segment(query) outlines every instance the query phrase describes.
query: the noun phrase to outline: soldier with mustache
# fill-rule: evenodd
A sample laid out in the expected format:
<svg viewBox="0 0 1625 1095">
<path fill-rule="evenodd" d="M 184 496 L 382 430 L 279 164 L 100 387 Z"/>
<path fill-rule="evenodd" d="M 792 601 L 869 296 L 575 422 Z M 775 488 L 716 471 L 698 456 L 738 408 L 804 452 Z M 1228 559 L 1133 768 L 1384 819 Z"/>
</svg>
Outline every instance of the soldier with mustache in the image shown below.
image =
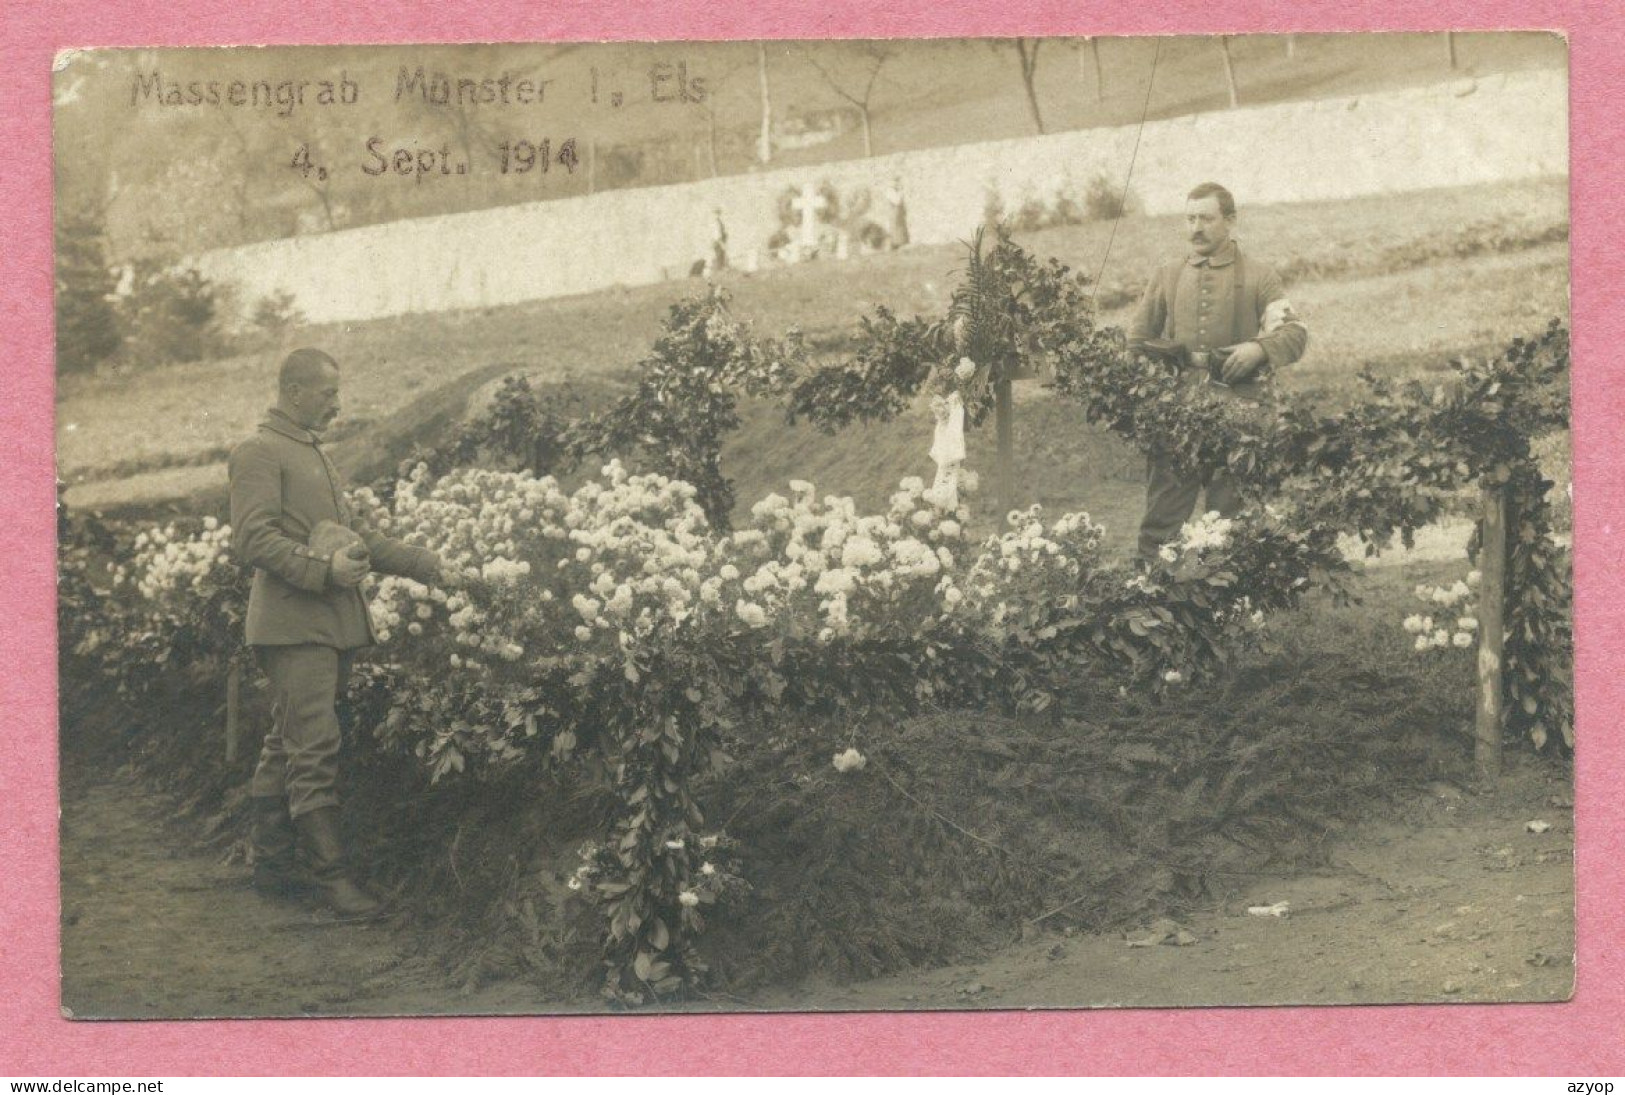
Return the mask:
<svg viewBox="0 0 1625 1095">
<path fill-rule="evenodd" d="M 289 353 L 279 372 L 278 400 L 253 436 L 233 450 L 229 463 L 232 551 L 239 564 L 255 570 L 246 616 L 246 637 L 269 681 L 273 718 L 252 781 L 254 881 L 260 892 L 290 896 L 311 887 L 340 920 L 370 919 L 383 911 L 380 902 L 354 882 L 340 835 L 337 785 L 340 730 L 335 708 L 357 651 L 376 641 L 360 585 L 371 571 L 407 576 L 427 584 L 454 585 L 435 552 L 382 536 L 351 511 L 343 480 L 320 441 L 339 410 L 339 367 L 331 356 L 314 348 Z"/>
<path fill-rule="evenodd" d="M 1257 400 L 1270 373 L 1302 358 L 1309 334 L 1286 298 L 1280 278 L 1270 266 L 1243 254 L 1233 234 L 1237 211 L 1232 193 L 1215 182 L 1196 186 L 1187 197 L 1185 220 L 1190 249 L 1185 257 L 1162 266 L 1153 274 L 1136 310 L 1128 335 L 1131 349 L 1158 350 L 1175 359 L 1192 381 L 1223 397 Z M 1193 513 L 1199 495 L 1204 495 L 1205 510 L 1231 517 L 1243 504 L 1233 478 L 1224 467 L 1207 468 L 1194 475 L 1180 475 L 1164 453 L 1149 452 L 1146 510 L 1139 533 L 1139 556 L 1154 559 L 1162 545 L 1175 538 Z"/>
</svg>

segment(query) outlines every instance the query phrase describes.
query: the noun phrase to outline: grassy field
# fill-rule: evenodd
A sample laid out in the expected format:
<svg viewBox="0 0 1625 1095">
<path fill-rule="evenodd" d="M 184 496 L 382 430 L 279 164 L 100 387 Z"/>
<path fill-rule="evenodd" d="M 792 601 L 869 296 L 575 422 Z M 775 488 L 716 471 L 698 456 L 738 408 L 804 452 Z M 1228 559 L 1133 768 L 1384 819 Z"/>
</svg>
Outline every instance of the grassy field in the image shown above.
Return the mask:
<svg viewBox="0 0 1625 1095">
<path fill-rule="evenodd" d="M 1397 374 L 1442 368 L 1450 354 L 1488 351 L 1567 312 L 1567 243 L 1549 242 L 1463 259 L 1416 260 L 1492 226 L 1511 238 L 1543 239 L 1567 220 L 1567 187 L 1556 181 L 1244 210 L 1239 232 L 1252 253 L 1308 272 L 1290 290 L 1312 333 L 1309 353 L 1283 383 L 1332 401 L 1349 396 L 1361 366 Z M 333 433 L 337 455 L 349 472 L 377 471 L 378 454 L 457 415 L 480 385 L 507 372 L 524 372 L 543 383 L 603 394 L 623 379 L 654 337 L 667 305 L 700 289 L 684 281 L 484 311 L 424 315 L 300 331 L 297 340 L 329 348 L 345 366 L 345 415 Z M 270 404 L 274 364 L 285 346 L 268 346 L 257 352 L 134 375 L 64 377 L 58 392 L 58 461 L 71 503 L 89 506 L 218 505 L 224 486 L 223 458 Z M 954 247 L 922 247 L 890 254 L 726 278 L 736 313 L 767 335 L 798 325 L 816 340 L 837 340 L 863 312 L 883 303 L 906 315 L 943 309 L 962 258 Z M 729 446 L 728 462 L 747 501 L 799 475 L 870 500 L 883 497 L 901 475 L 930 472 L 924 413 L 832 439 L 806 428 L 788 429 L 767 408 L 747 408 L 747 425 Z M 1113 508 L 1086 496 L 1101 470 L 1126 482 L 1138 479 L 1137 460 L 1030 383 L 1018 391 L 1021 479 L 1034 499 Z M 1110 240 L 1105 287 L 1130 285 L 1182 243 L 1176 219 L 1133 217 L 1120 222 L 1114 239 L 1106 223 L 1051 229 L 1024 238 L 1036 252 L 1097 272 Z M 1105 322 L 1125 323 L 1127 306 L 1105 311 Z M 973 438 L 973 463 L 985 438 Z"/>
</svg>

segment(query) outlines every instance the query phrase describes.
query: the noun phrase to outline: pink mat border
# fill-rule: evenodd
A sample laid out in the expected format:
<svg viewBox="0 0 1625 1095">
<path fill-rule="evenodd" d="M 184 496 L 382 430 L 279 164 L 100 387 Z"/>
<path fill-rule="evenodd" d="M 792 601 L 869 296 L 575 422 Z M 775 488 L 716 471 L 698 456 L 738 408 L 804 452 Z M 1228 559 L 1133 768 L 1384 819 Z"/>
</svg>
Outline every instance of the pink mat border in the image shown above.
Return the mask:
<svg viewBox="0 0 1625 1095">
<path fill-rule="evenodd" d="M 1615 1075 L 1625 1072 L 1625 951 L 1622 927 L 1625 800 L 1614 787 L 1625 753 L 1610 713 L 1625 709 L 1625 676 L 1607 669 L 1625 651 L 1621 551 L 1612 526 L 1625 521 L 1621 356 L 1604 349 L 1625 337 L 1619 310 L 1608 307 L 1622 270 L 1616 225 L 1625 219 L 1625 178 L 1616 147 L 1625 31 L 1617 0 L 1411 3 L 1300 0 L 1288 7 L 1243 0 L 1087 6 L 1062 0 L 964 0 L 951 4 L 700 2 L 523 5 L 378 3 L 72 2 L 8 8 L 0 65 L 0 208 L 6 211 L 1 331 L 8 351 L 0 375 L 0 517 L 13 578 L 0 587 L 0 704 L 8 729 L 0 771 L 0 1074 L 81 1075 L 704 1073 L 1492 1074 Z M 1572 43 L 1573 284 L 1579 680 L 1579 987 L 1573 1003 L 1549 1005 L 532 1019 L 316 1020 L 72 1024 L 58 1017 L 52 471 L 50 62 L 56 48 L 78 46 L 641 38 L 645 39 L 1444 29 L 1563 29 Z"/>
</svg>

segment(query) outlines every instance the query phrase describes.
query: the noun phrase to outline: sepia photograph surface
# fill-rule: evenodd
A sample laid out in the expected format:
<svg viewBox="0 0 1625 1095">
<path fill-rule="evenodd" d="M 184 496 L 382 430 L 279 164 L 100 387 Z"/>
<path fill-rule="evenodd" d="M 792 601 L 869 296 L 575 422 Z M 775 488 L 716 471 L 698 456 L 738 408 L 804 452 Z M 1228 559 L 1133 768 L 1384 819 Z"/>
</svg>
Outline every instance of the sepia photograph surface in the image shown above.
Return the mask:
<svg viewBox="0 0 1625 1095">
<path fill-rule="evenodd" d="M 1574 860 L 1567 43 L 1551 33 L 1445 33 L 65 50 L 54 71 L 62 1007 L 71 1019 L 699 1011 L 915 1010 L 1562 1001 L 1573 992 Z"/>
</svg>

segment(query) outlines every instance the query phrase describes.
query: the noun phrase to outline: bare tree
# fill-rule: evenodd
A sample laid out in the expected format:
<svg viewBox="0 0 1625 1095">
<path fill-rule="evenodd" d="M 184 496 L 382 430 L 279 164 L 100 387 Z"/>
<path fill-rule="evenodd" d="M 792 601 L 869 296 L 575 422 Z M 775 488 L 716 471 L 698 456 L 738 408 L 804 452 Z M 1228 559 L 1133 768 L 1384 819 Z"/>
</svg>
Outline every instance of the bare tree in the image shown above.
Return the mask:
<svg viewBox="0 0 1625 1095">
<path fill-rule="evenodd" d="M 765 43 L 758 40 L 757 49 L 761 112 L 761 128 L 758 143 L 758 159 L 764 165 L 771 162 L 772 154 L 771 128 L 772 118 L 770 90 Z"/>
<path fill-rule="evenodd" d="M 871 102 L 881 71 L 889 60 L 897 54 L 893 44 L 881 41 L 846 44 L 840 47 L 849 51 L 857 57 L 860 69 L 856 78 L 844 78 L 819 62 L 811 50 L 804 48 L 800 50 L 801 56 L 836 94 L 858 110 L 861 123 L 864 157 L 874 156 L 871 115 Z"/>
<path fill-rule="evenodd" d="M 487 124 L 470 106 L 461 101 L 460 97 L 453 96 L 446 104 L 429 108 L 442 114 L 449 124 L 452 133 L 463 151 L 466 162 L 472 165 L 479 162 L 480 153 L 496 144 L 499 138 L 497 129 Z"/>
<path fill-rule="evenodd" d="M 1231 109 L 1237 107 L 1239 102 L 1237 84 L 1231 54 L 1229 36 L 1221 35 L 1219 39 L 1222 53 Z"/>
<path fill-rule="evenodd" d="M 1458 66 L 1458 58 L 1456 38 L 1454 32 L 1446 32 L 1445 36 L 1449 66 L 1454 71 Z"/>
<path fill-rule="evenodd" d="M 1020 64 L 1020 69 L 1030 115 L 1039 134 L 1046 132 L 1035 87 L 1035 79 L 1038 54 L 1042 39 L 1015 38 L 1003 41 L 1016 51 Z"/>
<path fill-rule="evenodd" d="M 1104 77 L 1100 54 L 1099 38 L 1095 36 L 1087 36 L 1074 40 L 1074 45 L 1077 51 L 1080 80 L 1087 79 L 1091 66 L 1095 91 L 1095 103 L 1101 103 L 1104 99 Z"/>
<path fill-rule="evenodd" d="M 466 102 L 460 93 L 453 93 L 442 103 L 425 98 L 422 111 L 447 130 L 462 151 L 465 162 L 472 166 L 507 136 L 506 122 L 477 103 Z M 498 76 L 517 77 L 536 65 L 539 59 L 544 64 L 563 56 L 571 47 L 554 47 L 537 56 L 534 47 L 527 46 L 517 50 L 510 46 L 495 50 L 493 60 L 497 61 Z M 433 76 L 453 82 L 444 74 L 436 71 Z"/>
<path fill-rule="evenodd" d="M 250 228 L 249 221 L 250 198 L 248 181 L 256 175 L 251 167 L 255 162 L 255 151 L 231 112 L 221 111 L 215 115 L 229 132 L 240 159 L 241 168 L 231 174 L 232 202 L 239 230 L 246 236 Z"/>
<path fill-rule="evenodd" d="M 707 72 L 707 95 L 696 104 L 704 116 L 706 129 L 705 136 L 708 168 L 712 177 L 719 176 L 719 125 L 718 114 L 723 93 L 729 82 L 748 67 L 748 62 L 742 62 L 723 69 L 712 69 Z"/>
<path fill-rule="evenodd" d="M 319 203 L 326 231 L 336 230 L 339 226 L 334 193 L 334 175 L 327 165 L 330 161 L 326 153 L 332 143 L 322 115 L 312 115 L 299 130 L 300 138 L 295 160 L 289 163 L 293 176 Z"/>
<path fill-rule="evenodd" d="M 488 196 L 493 180 L 476 167 L 504 140 L 511 138 L 508 122 L 490 106 L 466 99 L 458 90 L 453 90 L 443 102 L 427 96 L 406 108 L 431 121 L 438 134 L 449 137 L 462 152 L 463 160 L 475 174 L 466 179 L 462 188 L 465 198 L 483 183 Z M 498 77 L 518 78 L 558 60 L 578 47 L 574 44 L 560 44 L 541 50 L 531 45 L 505 44 L 501 46 L 487 46 L 483 49 Z M 436 71 L 431 74 L 456 89 L 458 81 L 444 72 Z M 542 84 L 545 98 L 552 81 L 543 79 Z"/>
<path fill-rule="evenodd" d="M 706 145 L 708 166 L 711 177 L 715 178 L 719 175 L 718 156 L 718 126 L 715 105 L 712 101 L 701 104 L 706 120 Z"/>
</svg>

